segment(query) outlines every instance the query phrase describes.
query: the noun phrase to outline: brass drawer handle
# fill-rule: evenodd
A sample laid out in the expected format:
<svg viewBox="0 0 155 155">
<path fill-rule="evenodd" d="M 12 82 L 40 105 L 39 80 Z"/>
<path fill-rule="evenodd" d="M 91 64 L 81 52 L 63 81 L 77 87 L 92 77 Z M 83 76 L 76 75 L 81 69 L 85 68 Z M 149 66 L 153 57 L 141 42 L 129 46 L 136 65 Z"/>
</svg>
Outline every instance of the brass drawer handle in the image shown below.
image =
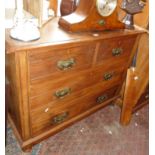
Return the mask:
<svg viewBox="0 0 155 155">
<path fill-rule="evenodd" d="M 61 70 L 65 70 L 69 69 L 73 67 L 74 64 L 75 66 L 75 59 L 73 58 L 71 58 L 67 60 L 61 60 L 57 62 L 57 67 Z"/>
<path fill-rule="evenodd" d="M 112 49 L 112 54 L 113 56 L 117 56 L 122 55 L 120 54 L 124 51 L 123 50 L 122 48 L 116 48 Z"/>
<path fill-rule="evenodd" d="M 106 100 L 108 99 L 108 98 L 107 94 L 105 94 L 103 95 L 98 97 L 96 102 L 99 104 L 100 104 Z"/>
<path fill-rule="evenodd" d="M 104 26 L 105 25 L 105 21 L 102 19 L 98 21 L 98 23 L 100 26 Z"/>
<path fill-rule="evenodd" d="M 113 73 L 105 73 L 104 76 L 104 80 L 107 80 L 105 81 L 112 79 L 113 75 Z"/>
<path fill-rule="evenodd" d="M 54 95 L 58 98 L 62 98 L 67 95 L 71 93 L 71 89 L 69 88 L 66 88 L 56 91 Z"/>
<path fill-rule="evenodd" d="M 66 120 L 69 114 L 69 112 L 65 112 L 63 113 L 58 115 L 54 117 L 53 118 L 52 122 L 54 123 L 52 124 L 59 124 Z"/>
</svg>

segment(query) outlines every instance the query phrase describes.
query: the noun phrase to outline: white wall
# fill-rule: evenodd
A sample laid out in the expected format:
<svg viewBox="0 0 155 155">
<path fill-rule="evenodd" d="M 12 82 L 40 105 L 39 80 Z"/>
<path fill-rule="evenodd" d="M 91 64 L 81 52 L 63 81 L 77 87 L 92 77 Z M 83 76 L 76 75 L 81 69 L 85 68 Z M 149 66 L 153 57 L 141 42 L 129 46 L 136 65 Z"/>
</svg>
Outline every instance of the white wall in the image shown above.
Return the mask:
<svg viewBox="0 0 155 155">
<path fill-rule="evenodd" d="M 15 8 L 15 0 L 5 0 L 5 8 Z M 58 15 L 60 15 L 60 6 L 61 0 L 58 0 L 58 8 L 59 12 L 58 10 Z"/>
<path fill-rule="evenodd" d="M 5 8 L 15 8 L 15 0 L 5 0 Z"/>
<path fill-rule="evenodd" d="M 5 0 L 5 8 L 15 8 L 15 1 L 17 0 Z M 61 0 L 58 0 L 58 16 L 60 16 L 60 6 Z"/>
</svg>

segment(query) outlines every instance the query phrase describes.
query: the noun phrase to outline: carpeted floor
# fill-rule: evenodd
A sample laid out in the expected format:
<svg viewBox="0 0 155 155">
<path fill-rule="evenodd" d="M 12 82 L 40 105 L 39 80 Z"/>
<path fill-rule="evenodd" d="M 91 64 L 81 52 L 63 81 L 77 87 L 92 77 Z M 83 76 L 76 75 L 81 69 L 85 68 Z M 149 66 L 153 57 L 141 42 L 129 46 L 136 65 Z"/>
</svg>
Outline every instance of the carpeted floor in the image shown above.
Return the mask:
<svg viewBox="0 0 155 155">
<path fill-rule="evenodd" d="M 8 123 L 7 136 L 6 155 L 149 155 L 149 121 L 148 117 L 149 110 L 148 106 L 146 106 L 133 115 L 132 121 L 128 126 L 124 127 L 119 124 L 120 110 L 117 106 L 108 106 L 86 118 L 78 122 L 55 135 L 43 141 L 39 144 L 35 145 L 31 153 L 23 153 L 20 148 L 18 144 L 11 128 Z"/>
</svg>

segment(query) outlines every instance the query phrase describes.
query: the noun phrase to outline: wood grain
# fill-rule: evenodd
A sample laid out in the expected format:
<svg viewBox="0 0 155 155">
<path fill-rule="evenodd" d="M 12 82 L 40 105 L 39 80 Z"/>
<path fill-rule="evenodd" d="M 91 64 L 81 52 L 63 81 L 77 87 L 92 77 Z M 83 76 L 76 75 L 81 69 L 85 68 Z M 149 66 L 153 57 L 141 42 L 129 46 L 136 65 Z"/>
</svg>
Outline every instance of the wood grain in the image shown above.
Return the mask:
<svg viewBox="0 0 155 155">
<path fill-rule="evenodd" d="M 113 13 L 110 15 L 106 17 L 101 16 L 98 12 L 96 6 L 96 0 L 81 0 L 79 3 L 79 5 L 75 11 L 71 14 L 60 18 L 59 23 L 60 26 L 67 31 L 73 32 L 90 31 L 95 31 L 108 30 L 123 29 L 125 28 L 123 23 L 118 20 L 117 11 L 117 9 L 115 9 Z M 98 22 L 101 20 L 104 20 L 105 25 L 100 25 Z"/>
<path fill-rule="evenodd" d="M 32 134 L 36 135 L 37 134 L 44 131 L 49 129 L 50 128 L 60 124 L 56 124 L 52 123 L 52 121 L 53 117 L 64 112 L 68 112 L 69 114 L 67 118 L 64 121 L 68 120 L 80 114 L 97 105 L 100 103 L 97 103 L 97 98 L 101 96 L 102 95 L 106 95 L 107 97 L 107 99 L 105 99 L 105 101 L 113 97 L 117 88 L 118 87 L 114 87 L 109 90 L 105 90 L 104 91 L 105 87 L 102 87 L 102 89 L 98 89 L 96 85 L 92 88 L 97 91 L 94 92 L 87 89 L 87 92 L 81 97 L 76 98 L 67 102 L 63 102 L 62 104 L 57 104 L 53 105 L 49 103 L 47 107 L 47 105 L 40 108 L 36 109 L 31 112 L 32 130 Z M 49 111 L 45 112 L 47 108 L 49 109 L 47 110 Z M 101 104 L 103 103 L 104 105 L 104 102 L 103 102 L 99 104 Z"/>
<path fill-rule="evenodd" d="M 15 40 L 11 39 L 9 33 L 10 35 L 10 29 L 7 29 L 6 32 L 6 43 L 7 53 L 16 52 L 23 50 L 36 49 L 44 47 L 61 48 L 68 48 L 76 45 L 76 46 L 80 45 L 84 43 L 88 43 L 90 44 L 96 41 L 98 41 L 102 39 L 104 40 L 105 39 L 117 37 L 122 36 L 128 36 L 142 33 L 145 31 L 143 30 L 135 29 L 134 31 L 130 30 L 124 30 L 108 31 L 104 31 L 99 33 L 95 32 L 88 32 L 74 33 L 70 33 L 63 30 L 58 26 L 58 23 L 59 17 L 55 18 L 50 22 L 40 29 L 41 34 L 41 38 L 38 40 L 30 42 L 22 42 Z M 97 36 L 93 35 L 96 34 L 97 34 Z"/>
<path fill-rule="evenodd" d="M 67 76 L 69 74 L 73 74 L 79 71 L 84 70 L 91 67 L 92 63 L 92 61 L 95 49 L 95 44 L 93 45 L 86 44 L 85 46 L 81 46 L 73 48 L 67 49 L 66 48 L 61 50 L 59 49 L 53 50 L 49 48 L 47 49 L 49 50 L 42 48 L 44 49 L 37 50 L 37 55 L 35 51 L 29 51 L 29 58 L 30 74 L 30 78 L 33 80 L 40 77 L 51 76 L 55 77 L 55 78 Z M 71 60 L 72 58 L 75 62 L 75 64 L 73 64 L 73 66 L 67 69 L 63 70 L 58 67 L 58 63 L 61 61 L 67 61 Z M 41 54 L 38 55 L 38 52 L 39 53 Z M 42 52 L 39 51 L 42 50 Z"/>
<path fill-rule="evenodd" d="M 146 33 L 141 36 L 141 37 L 138 48 L 137 62 L 136 67 L 128 69 L 128 74 L 126 82 L 125 94 L 124 95 L 123 106 L 121 116 L 121 122 L 123 125 L 127 125 L 130 122 L 132 114 L 133 109 L 136 104 L 137 104 L 138 100 L 143 93 L 146 88 L 148 84 L 149 78 L 149 55 L 148 38 L 148 34 Z M 135 79 L 136 77 L 136 81 Z"/>
<path fill-rule="evenodd" d="M 57 22 L 59 18 L 56 18 L 40 29 L 41 33 L 41 39 L 33 42 L 22 42 L 9 38 L 9 30 L 6 30 L 6 56 L 7 60 L 6 67 L 6 75 L 9 81 L 10 94 L 9 111 L 9 116 L 16 134 L 19 138 L 21 146 L 23 150 L 29 150 L 35 144 L 61 130 L 78 120 L 83 118 L 101 108 L 109 104 L 120 96 L 119 94 L 119 90 L 125 78 L 127 69 L 130 65 L 133 58 L 139 37 L 144 31 L 142 30 L 123 30 L 92 33 L 93 32 L 77 33 L 68 33 L 59 28 Z M 67 60 L 70 58 L 74 58 L 76 63 L 72 67 L 67 70 L 59 70 L 56 63 L 61 60 Z M 58 125 L 52 125 L 51 120 L 59 115 L 63 116 L 64 112 L 68 112 L 70 114 L 68 118 Z M 60 98 L 55 97 L 54 93 L 67 87 L 72 91 Z M 106 93 L 108 97 L 103 104 L 96 105 L 96 99 Z M 123 52 L 118 56 L 113 56 L 112 53 L 113 48 L 123 48 Z M 105 98 L 103 96 L 99 99 L 101 100 Z"/>
</svg>

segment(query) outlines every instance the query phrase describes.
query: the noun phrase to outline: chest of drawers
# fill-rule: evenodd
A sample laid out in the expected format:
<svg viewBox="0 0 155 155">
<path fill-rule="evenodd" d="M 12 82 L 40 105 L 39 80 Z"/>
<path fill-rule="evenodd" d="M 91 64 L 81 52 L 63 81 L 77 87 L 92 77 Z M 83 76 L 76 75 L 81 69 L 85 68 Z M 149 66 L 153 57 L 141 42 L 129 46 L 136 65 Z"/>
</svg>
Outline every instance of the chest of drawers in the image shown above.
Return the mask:
<svg viewBox="0 0 155 155">
<path fill-rule="evenodd" d="M 83 118 L 101 108 L 109 104 L 117 98 L 119 97 L 119 90 L 126 75 L 126 71 L 132 61 L 139 37 L 142 32 L 137 30 L 123 30 L 117 31 L 77 33 L 75 34 L 65 32 L 58 27 L 56 18 L 41 29 L 41 39 L 29 43 L 25 43 L 13 40 L 9 36 L 9 30 L 6 31 L 6 75 L 8 82 L 9 90 L 8 95 L 9 105 L 8 103 L 9 119 L 11 124 L 20 143 L 23 150 L 27 150 L 37 143 L 63 129 L 73 123 Z"/>
</svg>

